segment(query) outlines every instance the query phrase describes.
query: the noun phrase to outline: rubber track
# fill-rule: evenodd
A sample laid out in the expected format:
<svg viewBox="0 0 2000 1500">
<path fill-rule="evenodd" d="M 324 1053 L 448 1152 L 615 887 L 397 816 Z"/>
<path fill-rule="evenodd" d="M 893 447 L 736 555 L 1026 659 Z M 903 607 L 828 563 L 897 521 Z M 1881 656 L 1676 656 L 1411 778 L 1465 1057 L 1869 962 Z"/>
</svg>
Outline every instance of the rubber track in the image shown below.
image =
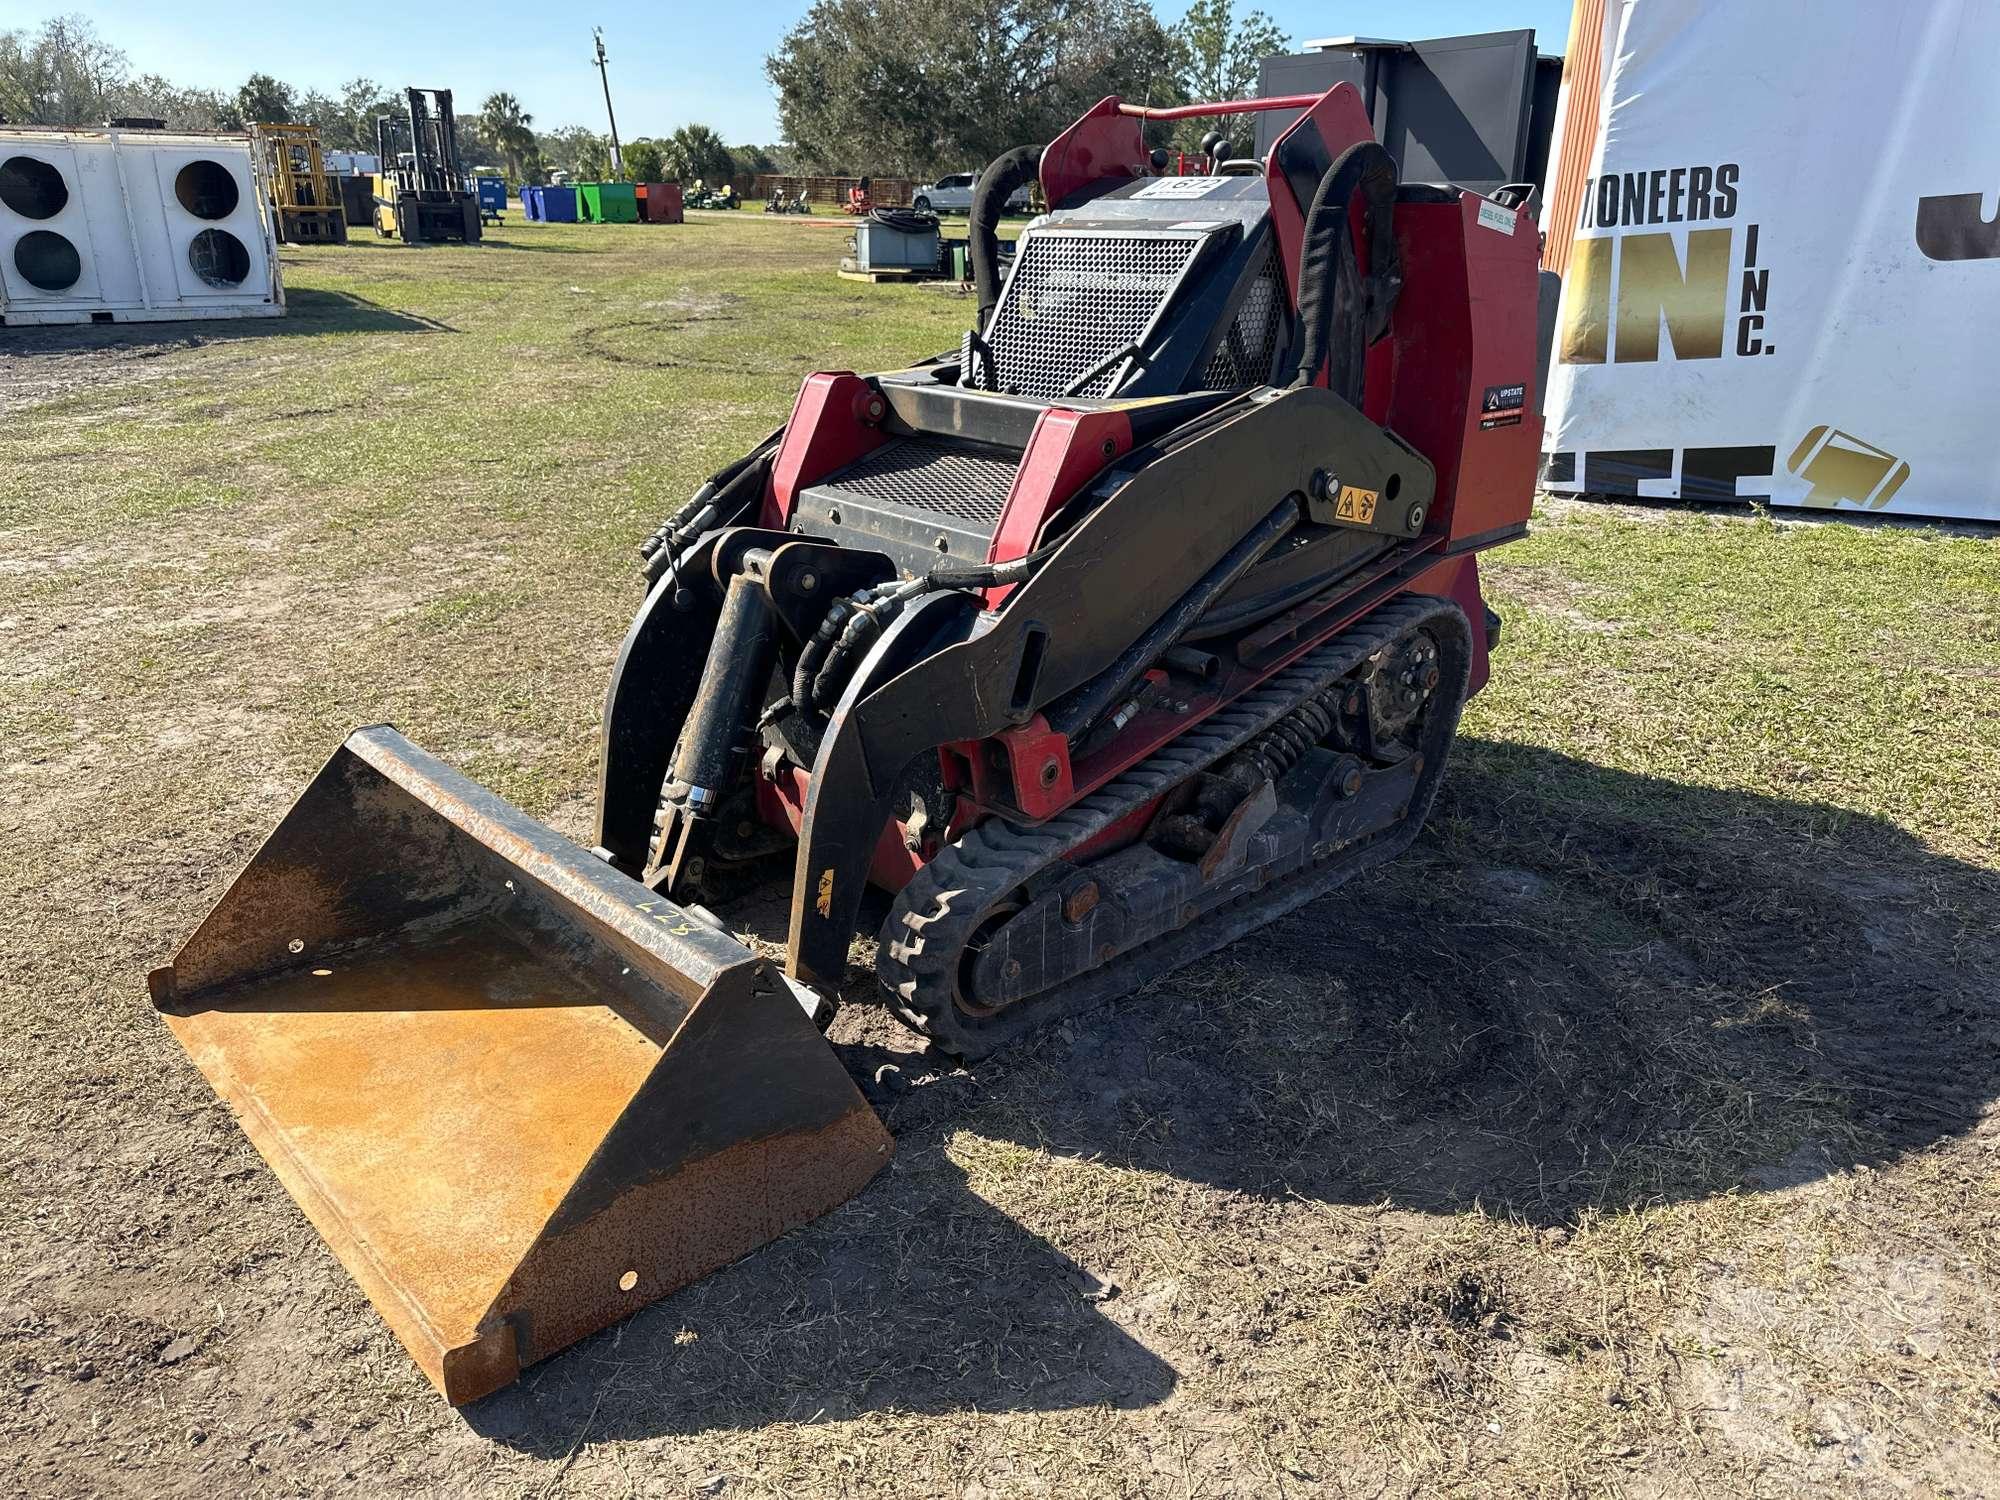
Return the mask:
<svg viewBox="0 0 2000 1500">
<path fill-rule="evenodd" d="M 1442 753 L 1406 820 L 1407 838 L 1365 859 L 1384 838 L 1372 837 L 1324 880 L 1330 856 L 1155 941 L 1033 998 L 1018 1008 L 1038 1015 L 1023 1025 L 967 1027 L 950 997 L 961 954 L 994 903 L 1121 818 L 1257 738 L 1300 704 L 1413 630 L 1449 615 L 1463 631 L 1463 613 L 1448 599 L 1406 594 L 1378 608 L 1355 627 L 1308 652 L 1111 782 L 1044 823 L 1027 829 L 989 818 L 925 865 L 899 895 L 880 932 L 876 970 L 892 1012 L 948 1055 L 969 1061 L 1022 1034 L 1117 997 L 1295 908 L 1363 867 L 1394 855 L 1419 829 L 1442 770 Z M 1444 738 L 1448 744 L 1463 697 L 1462 682 Z M 1222 920 L 1228 913 L 1252 908 L 1252 920 Z"/>
</svg>

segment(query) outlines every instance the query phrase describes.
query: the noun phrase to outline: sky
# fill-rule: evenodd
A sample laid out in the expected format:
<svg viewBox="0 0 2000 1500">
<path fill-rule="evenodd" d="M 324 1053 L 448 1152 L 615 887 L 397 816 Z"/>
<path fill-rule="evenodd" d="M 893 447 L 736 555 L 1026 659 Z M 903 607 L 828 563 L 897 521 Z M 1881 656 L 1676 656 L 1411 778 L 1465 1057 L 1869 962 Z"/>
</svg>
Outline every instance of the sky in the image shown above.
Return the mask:
<svg viewBox="0 0 2000 1500">
<path fill-rule="evenodd" d="M 394 90 L 409 86 L 451 88 L 461 109 L 471 111 L 493 90 L 511 90 L 543 129 L 574 123 L 604 129 L 604 104 L 592 58 L 591 26 L 604 29 L 620 137 L 659 136 L 691 121 L 712 125 L 727 142 L 767 144 L 779 139 L 775 105 L 762 62 L 809 6 L 806 0 L 783 4 L 703 4 L 680 0 L 596 0 L 575 10 L 548 0 L 424 0 L 342 24 L 337 11 L 314 10 L 310 21 L 275 26 L 254 6 L 239 11 L 240 23 L 221 25 L 209 0 L 0 0 L 0 28 L 35 27 L 45 15 L 74 12 L 93 20 L 104 39 L 128 53 L 134 71 L 159 73 L 182 85 L 234 90 L 251 72 L 270 72 L 296 87 L 332 93 L 346 80 L 365 75 Z M 1572 0 L 1375 0 L 1375 4 L 1265 2 L 1263 8 L 1294 42 L 1352 34 L 1407 39 L 1532 27 L 1545 55 L 1563 50 Z M 1171 22 L 1185 9 L 1185 0 L 1154 0 L 1157 14 Z"/>
</svg>

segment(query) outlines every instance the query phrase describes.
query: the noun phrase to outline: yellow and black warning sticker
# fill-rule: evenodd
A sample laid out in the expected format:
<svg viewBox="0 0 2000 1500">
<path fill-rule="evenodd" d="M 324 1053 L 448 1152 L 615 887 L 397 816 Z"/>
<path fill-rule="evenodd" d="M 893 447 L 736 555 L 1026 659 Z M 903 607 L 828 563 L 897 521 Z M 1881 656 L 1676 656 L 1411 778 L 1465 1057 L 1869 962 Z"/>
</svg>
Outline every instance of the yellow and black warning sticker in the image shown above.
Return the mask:
<svg viewBox="0 0 2000 1500">
<path fill-rule="evenodd" d="M 1343 484 L 1340 489 L 1335 510 L 1336 519 L 1365 525 L 1373 521 L 1379 497 L 1378 490 Z"/>
</svg>

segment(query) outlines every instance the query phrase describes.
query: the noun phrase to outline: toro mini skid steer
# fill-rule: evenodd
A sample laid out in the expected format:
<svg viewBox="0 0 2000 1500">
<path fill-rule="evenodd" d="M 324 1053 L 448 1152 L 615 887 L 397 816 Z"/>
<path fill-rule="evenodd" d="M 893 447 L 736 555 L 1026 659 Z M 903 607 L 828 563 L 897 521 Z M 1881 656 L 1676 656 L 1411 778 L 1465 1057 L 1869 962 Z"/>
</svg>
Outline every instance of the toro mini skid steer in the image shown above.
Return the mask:
<svg viewBox="0 0 2000 1500">
<path fill-rule="evenodd" d="M 1152 111 L 1107 98 L 1051 144 L 1007 153 L 982 175 L 971 215 L 979 317 L 959 349 L 889 375 L 813 374 L 781 430 L 707 483 L 643 547 L 650 587 L 618 657 L 606 703 L 596 848 L 573 846 L 381 726 L 351 735 L 151 988 L 168 1024 L 436 1385 L 455 1403 L 496 1390 L 522 1368 L 846 1200 L 886 1164 L 892 1142 L 822 1037 L 871 885 L 887 903 L 874 958 L 883 1002 L 945 1055 L 966 1061 L 1244 935 L 1409 845 L 1432 803 L 1464 700 L 1483 683 L 1496 620 L 1481 603 L 1474 554 L 1525 530 L 1539 445 L 1538 237 L 1521 188 L 1491 197 L 1399 182 L 1351 87 L 1323 94 Z M 1213 159 L 1202 176 L 1168 176 L 1142 139 L 1143 120 L 1281 108 L 1301 111 L 1264 161 Z M 736 942 L 717 915 L 753 883 L 791 872 L 789 951 L 783 970 Z M 1036 173 L 1051 211 L 1028 228 L 1003 285 L 994 230 L 1002 204 Z"/>
</svg>

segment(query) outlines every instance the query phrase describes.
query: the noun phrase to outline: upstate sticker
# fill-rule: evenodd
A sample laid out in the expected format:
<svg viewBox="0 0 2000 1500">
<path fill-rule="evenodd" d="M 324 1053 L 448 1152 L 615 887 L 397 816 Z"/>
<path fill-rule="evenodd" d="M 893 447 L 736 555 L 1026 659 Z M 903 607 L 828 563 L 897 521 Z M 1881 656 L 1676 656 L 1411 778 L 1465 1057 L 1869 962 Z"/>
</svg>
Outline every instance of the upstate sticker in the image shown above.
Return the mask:
<svg viewBox="0 0 2000 1500">
<path fill-rule="evenodd" d="M 1525 400 L 1525 383 L 1486 387 L 1482 395 L 1480 429 L 1485 430 L 1520 424 L 1523 416 Z"/>
</svg>

